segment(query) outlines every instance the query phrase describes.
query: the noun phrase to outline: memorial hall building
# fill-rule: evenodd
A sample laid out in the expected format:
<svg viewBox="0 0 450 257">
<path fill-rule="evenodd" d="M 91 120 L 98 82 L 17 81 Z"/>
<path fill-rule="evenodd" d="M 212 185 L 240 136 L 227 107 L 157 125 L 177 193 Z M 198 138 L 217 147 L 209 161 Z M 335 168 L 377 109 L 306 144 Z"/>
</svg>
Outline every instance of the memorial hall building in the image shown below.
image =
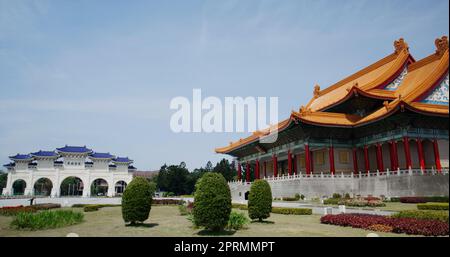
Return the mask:
<svg viewBox="0 0 450 257">
<path fill-rule="evenodd" d="M 233 156 L 237 164 L 237 178 L 232 187 L 241 197 L 247 184 L 256 179 L 265 179 L 270 181 L 275 196 L 290 196 L 295 193 L 302 193 L 317 196 L 330 194 L 335 192 L 379 195 L 448 194 L 449 138 L 449 63 L 448 37 L 444 36 L 435 40 L 435 52 L 417 61 L 410 52 L 408 45 L 402 38 L 394 42 L 394 52 L 370 65 L 332 85 L 322 89 L 318 84 L 314 87 L 311 100 L 278 124 L 264 130 L 255 132 L 247 138 L 240 139 L 224 147 L 216 148 L 215 152 Z M 278 138 L 273 142 L 264 144 L 264 139 L 268 139 L 276 133 Z"/>
</svg>

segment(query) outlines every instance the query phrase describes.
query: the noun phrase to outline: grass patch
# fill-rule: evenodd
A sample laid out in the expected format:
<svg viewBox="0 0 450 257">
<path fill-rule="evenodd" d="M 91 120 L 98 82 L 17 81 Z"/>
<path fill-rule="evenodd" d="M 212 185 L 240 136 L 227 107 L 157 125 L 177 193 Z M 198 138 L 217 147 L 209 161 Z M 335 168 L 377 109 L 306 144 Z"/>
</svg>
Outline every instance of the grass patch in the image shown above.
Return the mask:
<svg viewBox="0 0 450 257">
<path fill-rule="evenodd" d="M 61 210 L 51 211 L 47 210 L 42 212 L 34 213 L 28 213 L 26 212 L 18 213 L 11 223 L 12 228 L 20 229 L 39 230 L 63 227 L 80 223 L 83 221 L 84 215 L 79 212 L 75 212 L 71 210 Z"/>
</svg>

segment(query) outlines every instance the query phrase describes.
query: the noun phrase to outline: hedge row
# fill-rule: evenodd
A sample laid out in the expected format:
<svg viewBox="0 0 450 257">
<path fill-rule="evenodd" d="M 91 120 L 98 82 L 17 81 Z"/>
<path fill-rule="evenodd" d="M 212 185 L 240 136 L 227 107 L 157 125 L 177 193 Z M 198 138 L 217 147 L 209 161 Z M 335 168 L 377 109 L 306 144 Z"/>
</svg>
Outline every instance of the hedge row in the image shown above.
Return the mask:
<svg viewBox="0 0 450 257">
<path fill-rule="evenodd" d="M 282 214 L 291 215 L 311 215 L 312 213 L 312 209 L 306 208 L 288 208 L 276 207 L 272 207 L 272 213 Z"/>
<path fill-rule="evenodd" d="M 423 204 L 418 204 L 417 207 L 420 210 L 449 210 L 449 203 L 427 203 Z"/>
<path fill-rule="evenodd" d="M 72 208 L 83 208 L 84 212 L 90 212 L 99 210 L 100 208 L 107 207 L 117 207 L 122 206 L 119 204 L 76 204 L 72 205 Z"/>
<path fill-rule="evenodd" d="M 392 216 L 392 217 L 399 218 L 412 218 L 419 219 L 434 220 L 438 220 L 449 223 L 449 212 L 447 211 L 426 210 L 407 210 L 405 211 L 400 211 L 400 212 L 393 215 Z"/>
<path fill-rule="evenodd" d="M 153 205 L 179 205 L 184 203 L 184 201 L 183 200 L 171 199 L 153 199 L 152 204 Z"/>
<path fill-rule="evenodd" d="M 437 202 L 444 202 L 448 203 L 449 201 L 449 197 L 447 196 L 435 196 L 425 197 L 415 196 L 413 197 L 392 197 L 390 200 L 390 202 L 394 202 L 411 203 L 418 203 Z"/>
<path fill-rule="evenodd" d="M 245 204 L 232 203 L 232 208 L 235 208 L 243 210 L 248 210 L 248 206 Z"/>
<path fill-rule="evenodd" d="M 360 214 L 339 214 L 337 215 L 326 215 L 321 218 L 321 223 L 348 227 L 367 229 L 374 229 L 374 225 L 382 225 L 382 228 L 385 232 L 402 233 L 417 235 L 434 236 L 444 236 L 449 235 L 449 223 L 436 220 L 430 220 L 411 218 L 398 218 L 378 215 Z"/>
</svg>

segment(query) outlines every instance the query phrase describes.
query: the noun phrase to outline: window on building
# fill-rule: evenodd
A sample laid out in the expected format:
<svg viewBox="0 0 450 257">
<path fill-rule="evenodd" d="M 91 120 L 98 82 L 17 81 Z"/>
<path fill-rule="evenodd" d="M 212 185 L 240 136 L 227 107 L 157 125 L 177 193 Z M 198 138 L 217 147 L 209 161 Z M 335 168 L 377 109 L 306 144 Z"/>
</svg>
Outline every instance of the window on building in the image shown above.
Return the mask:
<svg viewBox="0 0 450 257">
<path fill-rule="evenodd" d="M 324 165 L 325 156 L 325 152 L 323 151 L 316 151 L 318 152 L 314 152 L 314 161 L 316 165 Z"/>
</svg>

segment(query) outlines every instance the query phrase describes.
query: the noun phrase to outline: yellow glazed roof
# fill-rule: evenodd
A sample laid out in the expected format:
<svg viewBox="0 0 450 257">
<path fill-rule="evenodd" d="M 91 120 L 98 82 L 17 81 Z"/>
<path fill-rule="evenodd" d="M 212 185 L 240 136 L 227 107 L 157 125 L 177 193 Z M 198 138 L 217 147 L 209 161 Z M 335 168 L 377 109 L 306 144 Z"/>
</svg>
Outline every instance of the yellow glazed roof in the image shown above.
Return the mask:
<svg viewBox="0 0 450 257">
<path fill-rule="evenodd" d="M 433 54 L 416 62 L 409 54 L 408 46 L 403 39 L 394 42 L 395 49 L 394 53 L 323 90 L 316 86 L 314 90 L 314 96 L 306 106 L 302 106 L 298 112 L 293 111 L 289 118 L 268 129 L 255 132 L 249 137 L 232 142 L 228 146 L 215 149 L 217 153 L 228 153 L 269 134 L 275 129 L 279 131 L 289 126 L 291 122 L 295 120 L 300 122 L 322 126 L 354 127 L 376 121 L 394 113 L 399 108 L 407 108 L 417 112 L 435 115 L 449 115 L 448 105 L 441 105 L 425 103 L 419 101 L 421 97 L 432 89 L 449 71 L 449 61 L 448 38 L 444 36 L 435 40 L 437 51 Z M 354 94 L 361 94 L 371 98 L 384 99 L 384 106 L 364 117 L 341 113 L 324 112 L 323 110 L 336 105 L 346 100 Z M 407 64 L 407 73 L 400 85 L 394 90 L 386 90 L 381 87 L 391 80 L 403 70 Z"/>
</svg>

